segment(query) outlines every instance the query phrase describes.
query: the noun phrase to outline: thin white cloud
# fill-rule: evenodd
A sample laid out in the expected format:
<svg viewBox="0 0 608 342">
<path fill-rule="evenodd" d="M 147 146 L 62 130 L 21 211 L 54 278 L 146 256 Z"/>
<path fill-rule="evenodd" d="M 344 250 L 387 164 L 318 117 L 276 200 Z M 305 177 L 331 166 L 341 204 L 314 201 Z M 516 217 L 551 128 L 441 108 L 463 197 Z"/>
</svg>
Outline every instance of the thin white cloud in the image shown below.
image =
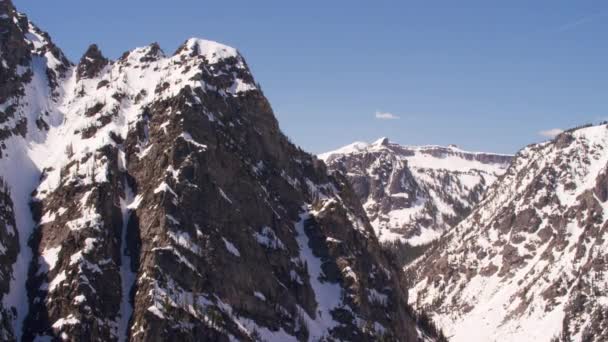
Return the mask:
<svg viewBox="0 0 608 342">
<path fill-rule="evenodd" d="M 551 138 L 553 138 L 563 132 L 563 130 L 558 128 L 552 128 L 554 129 L 543 130 L 538 132 L 538 134 L 544 137 Z"/>
<path fill-rule="evenodd" d="M 392 113 L 388 112 L 383 112 L 377 111 L 375 114 L 375 118 L 381 120 L 395 120 L 400 119 L 400 117 Z"/>
<path fill-rule="evenodd" d="M 594 21 L 598 18 L 604 16 L 606 13 L 606 11 L 600 11 L 602 12 L 587 15 L 579 18 L 570 22 L 566 23 L 562 26 L 558 27 L 554 30 L 555 32 L 560 33 L 566 32 L 577 28 L 580 26 L 587 24 Z"/>
<path fill-rule="evenodd" d="M 560 33 L 569 31 L 574 29 L 578 27 L 579 26 L 583 25 L 592 21 L 595 19 L 595 16 L 587 16 L 571 22 L 565 24 L 555 29 L 556 32 Z"/>
</svg>

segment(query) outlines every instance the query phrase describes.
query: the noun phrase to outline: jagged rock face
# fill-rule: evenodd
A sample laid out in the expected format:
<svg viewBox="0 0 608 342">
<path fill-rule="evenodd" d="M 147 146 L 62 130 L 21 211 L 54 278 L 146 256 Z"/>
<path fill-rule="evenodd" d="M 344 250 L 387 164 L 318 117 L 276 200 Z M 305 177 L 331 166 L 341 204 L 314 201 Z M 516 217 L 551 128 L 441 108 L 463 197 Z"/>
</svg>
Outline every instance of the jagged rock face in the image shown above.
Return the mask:
<svg viewBox="0 0 608 342">
<path fill-rule="evenodd" d="M 608 187 L 608 127 L 601 125 L 574 130 L 561 134 L 554 141 L 530 146 L 519 152 L 505 175 L 489 189 L 486 197 L 469 217 L 447 234 L 436 247 L 408 268 L 408 273 L 417 281 L 411 301 L 432 311 L 454 341 L 547 341 L 554 337 L 577 341 L 604 341 L 608 338 L 606 266 L 608 261 L 607 229 Z"/>
<path fill-rule="evenodd" d="M 485 191 L 506 169 L 512 156 L 484 153 L 465 152 L 455 147 L 425 146 L 417 147 L 394 144 L 383 138 L 371 144 L 355 143 L 333 152 L 326 153 L 321 155 L 331 170 L 339 171 L 346 175 L 362 202 L 372 224 L 381 241 L 403 240 L 412 245 L 425 244 L 439 237 L 442 232 L 460 222 L 482 198 Z"/>
<path fill-rule="evenodd" d="M 242 56 L 235 49 L 210 41 L 189 39 L 171 56 L 165 56 L 157 44 L 127 52 L 118 61 L 107 60 L 96 46 L 91 46 L 77 66 L 55 60 L 32 53 L 25 67 L 32 69 L 32 79 L 19 85 L 24 91 L 5 101 L 18 104 L 12 116 L 27 120 L 23 135 L 6 137 L 5 154 L 0 160 L 0 175 L 4 177 L 12 195 L 5 197 L 6 211 L 0 211 L 0 218 L 9 223 L 4 234 L 0 223 L 0 238 L 9 251 L 0 271 L 10 274 L 15 252 L 22 248 L 14 264 L 0 327 L 7 340 L 59 339 L 63 340 L 202 341 L 303 341 L 334 340 L 371 341 L 380 339 L 406 341 L 430 339 L 417 327 L 407 303 L 404 275 L 382 250 L 356 195 L 340 175 L 329 176 L 323 163 L 290 143 L 279 129 L 271 107 L 256 84 Z M 45 126 L 29 122 L 44 113 Z M 19 232 L 19 245 L 10 235 L 11 225 Z"/>
</svg>

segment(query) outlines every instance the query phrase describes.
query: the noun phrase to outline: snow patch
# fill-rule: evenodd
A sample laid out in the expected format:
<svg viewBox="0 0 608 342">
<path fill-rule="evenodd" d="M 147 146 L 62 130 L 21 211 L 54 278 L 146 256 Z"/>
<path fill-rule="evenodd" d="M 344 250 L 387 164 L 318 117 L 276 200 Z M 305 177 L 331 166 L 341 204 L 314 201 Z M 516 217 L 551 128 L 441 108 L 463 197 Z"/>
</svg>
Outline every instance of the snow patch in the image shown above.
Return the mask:
<svg viewBox="0 0 608 342">
<path fill-rule="evenodd" d="M 238 257 L 242 256 L 241 255 L 239 251 L 235 246 L 235 245 L 230 242 L 224 238 L 222 238 L 223 241 L 227 250 L 232 254 Z"/>
</svg>

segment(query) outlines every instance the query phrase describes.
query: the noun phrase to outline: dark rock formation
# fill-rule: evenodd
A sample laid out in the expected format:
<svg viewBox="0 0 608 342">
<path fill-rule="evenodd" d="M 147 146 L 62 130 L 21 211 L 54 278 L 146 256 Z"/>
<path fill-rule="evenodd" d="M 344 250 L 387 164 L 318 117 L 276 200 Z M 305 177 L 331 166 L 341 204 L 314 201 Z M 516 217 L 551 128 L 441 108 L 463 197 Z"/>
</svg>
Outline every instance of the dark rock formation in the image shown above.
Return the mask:
<svg viewBox="0 0 608 342">
<path fill-rule="evenodd" d="M 77 72 L 76 70 L 78 80 L 85 78 L 93 78 L 99 74 L 105 66 L 107 66 L 109 63 L 108 59 L 104 57 L 102 53 L 96 44 L 91 44 L 88 48 L 84 55 L 82 57 L 77 67 Z"/>
</svg>

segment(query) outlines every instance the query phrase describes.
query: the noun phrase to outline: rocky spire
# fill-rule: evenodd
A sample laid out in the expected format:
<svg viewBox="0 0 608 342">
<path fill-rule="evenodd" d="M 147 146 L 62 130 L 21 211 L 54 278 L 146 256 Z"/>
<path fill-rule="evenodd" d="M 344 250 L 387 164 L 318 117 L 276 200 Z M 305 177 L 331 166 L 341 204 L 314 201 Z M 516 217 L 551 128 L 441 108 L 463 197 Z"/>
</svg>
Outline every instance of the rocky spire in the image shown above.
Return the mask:
<svg viewBox="0 0 608 342">
<path fill-rule="evenodd" d="M 109 64 L 109 60 L 105 57 L 103 55 L 101 51 L 96 44 L 90 45 L 78 64 L 77 71 L 77 77 L 79 80 L 85 78 L 92 78 L 96 76 L 105 66 Z"/>
</svg>

